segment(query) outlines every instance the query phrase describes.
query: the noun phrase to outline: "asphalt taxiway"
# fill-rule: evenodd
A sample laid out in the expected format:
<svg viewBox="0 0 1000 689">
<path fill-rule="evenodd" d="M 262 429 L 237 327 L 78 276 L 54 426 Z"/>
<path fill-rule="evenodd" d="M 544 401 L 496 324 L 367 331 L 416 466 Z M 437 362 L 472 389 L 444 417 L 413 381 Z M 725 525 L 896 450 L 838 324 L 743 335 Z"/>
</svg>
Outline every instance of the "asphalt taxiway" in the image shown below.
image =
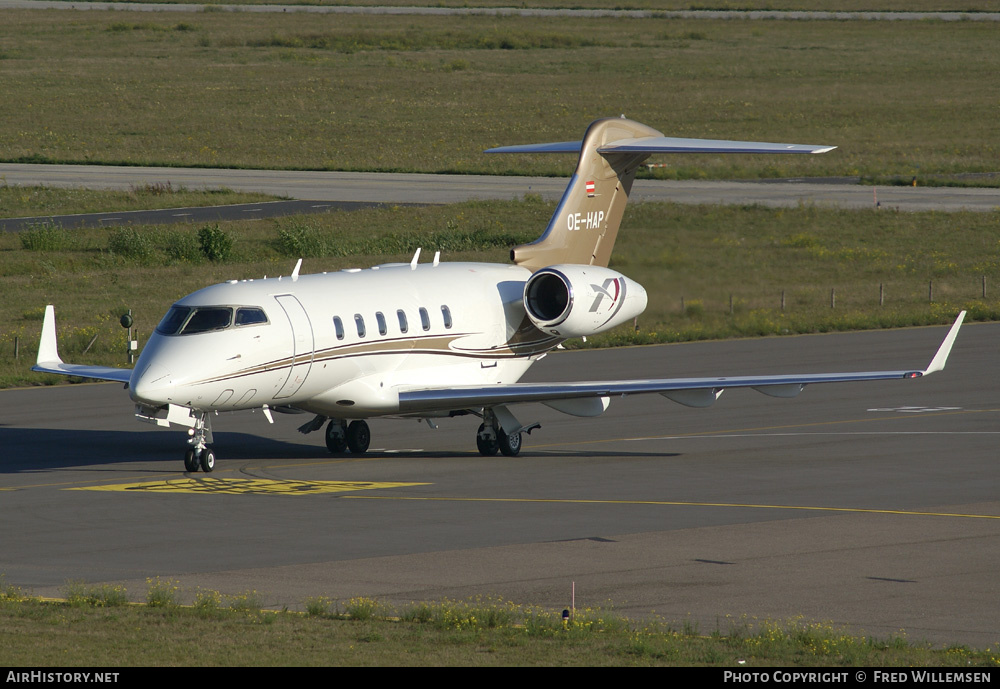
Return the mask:
<svg viewBox="0 0 1000 689">
<path fill-rule="evenodd" d="M 298 607 L 310 596 L 374 596 L 395 603 L 488 595 L 555 608 L 593 606 L 695 626 L 705 632 L 762 619 L 829 622 L 881 638 L 903 631 L 913 641 L 988 647 L 999 641 L 1000 494 L 996 471 L 1000 393 L 995 384 L 1000 324 L 966 324 L 944 371 L 920 380 L 811 386 L 796 400 L 773 399 L 751 391 L 727 391 L 712 409 L 687 409 L 655 395 L 615 399 L 604 417 L 578 420 L 535 405 L 520 408 L 521 421 L 540 420 L 519 458 L 482 458 L 474 451 L 475 418 L 444 420 L 436 431 L 414 421 L 372 421 L 373 451 L 363 456 L 329 456 L 318 434 L 303 437 L 294 430 L 306 417 L 277 415 L 272 427 L 260 413 L 224 415 L 215 420 L 218 461 L 213 474 L 183 474 L 183 434 L 134 422 L 127 394 L 118 385 L 102 384 L 0 391 L 0 569 L 8 582 L 42 595 L 57 595 L 68 580 L 124 583 L 135 599 L 144 598 L 147 576 L 174 579 L 190 597 L 200 587 L 234 594 L 255 589 L 267 605 Z M 946 329 L 918 329 L 554 353 L 532 368 L 530 380 L 606 379 L 925 367 Z"/>
<path fill-rule="evenodd" d="M 558 200 L 566 188 L 567 178 L 506 176 L 314 171 L 292 171 L 28 164 L 0 163 L 0 183 L 14 185 L 127 190 L 136 186 L 164 184 L 196 190 L 226 188 L 238 191 L 265 193 L 284 198 L 317 202 L 407 204 L 452 203 L 476 199 L 510 200 L 536 194 L 548 200 Z M 816 181 L 807 179 L 773 180 L 767 182 L 639 180 L 635 181 L 630 199 L 638 202 L 653 201 L 695 204 L 757 204 L 778 207 L 817 205 L 844 208 L 879 208 L 907 211 L 994 211 L 1000 208 L 1000 191 L 993 188 L 955 187 L 862 186 L 848 179 Z M 243 217 L 237 211 L 230 218 Z"/>
</svg>

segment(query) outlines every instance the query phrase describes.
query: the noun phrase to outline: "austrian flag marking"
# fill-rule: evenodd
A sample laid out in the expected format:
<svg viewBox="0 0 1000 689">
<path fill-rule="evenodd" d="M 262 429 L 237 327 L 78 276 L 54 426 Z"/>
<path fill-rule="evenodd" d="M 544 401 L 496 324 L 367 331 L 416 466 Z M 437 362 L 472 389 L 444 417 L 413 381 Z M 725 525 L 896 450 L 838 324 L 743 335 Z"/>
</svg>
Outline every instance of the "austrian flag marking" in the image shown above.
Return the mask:
<svg viewBox="0 0 1000 689">
<path fill-rule="evenodd" d="M 595 197 L 595 181 L 587 181 L 585 185 L 588 197 Z"/>
</svg>

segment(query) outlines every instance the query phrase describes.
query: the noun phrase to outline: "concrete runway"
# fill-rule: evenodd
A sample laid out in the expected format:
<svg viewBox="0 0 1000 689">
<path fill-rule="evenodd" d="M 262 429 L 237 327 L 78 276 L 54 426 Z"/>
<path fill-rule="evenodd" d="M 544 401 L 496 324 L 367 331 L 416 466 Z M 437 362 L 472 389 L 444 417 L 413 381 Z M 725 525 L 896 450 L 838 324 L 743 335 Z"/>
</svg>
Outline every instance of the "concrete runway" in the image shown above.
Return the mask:
<svg viewBox="0 0 1000 689">
<path fill-rule="evenodd" d="M 213 475 L 182 473 L 183 434 L 135 423 L 126 392 L 110 384 L 0 391 L 0 570 L 9 582 L 43 595 L 58 595 L 66 581 L 124 582 L 135 599 L 144 598 L 147 576 L 176 579 L 189 597 L 200 587 L 232 593 L 255 589 L 268 605 L 298 607 L 310 596 L 375 596 L 397 603 L 490 594 L 557 609 L 569 606 L 574 585 L 577 606 L 608 606 L 632 616 L 652 616 L 709 632 L 753 619 L 826 621 L 881 638 L 904 631 L 910 640 L 987 647 L 1000 641 L 1000 505 L 996 467 L 1000 394 L 995 384 L 1000 323 L 964 326 L 946 370 L 921 380 L 811 386 L 796 400 L 772 399 L 751 391 L 727 391 L 711 410 L 687 409 L 655 395 L 614 400 L 607 414 L 597 419 L 575 419 L 534 405 L 518 409 L 523 421 L 541 421 L 518 458 L 482 458 L 474 451 L 475 418 L 444 420 L 437 431 L 412 421 L 374 421 L 371 454 L 333 458 L 318 435 L 302 436 L 294 430 L 307 417 L 278 415 L 271 427 L 260 413 L 225 415 L 215 421 L 218 464 Z M 530 372 L 530 380 L 612 379 L 657 376 L 799 372 L 925 367 L 945 332 L 945 328 L 914 329 L 551 354 Z"/>
</svg>

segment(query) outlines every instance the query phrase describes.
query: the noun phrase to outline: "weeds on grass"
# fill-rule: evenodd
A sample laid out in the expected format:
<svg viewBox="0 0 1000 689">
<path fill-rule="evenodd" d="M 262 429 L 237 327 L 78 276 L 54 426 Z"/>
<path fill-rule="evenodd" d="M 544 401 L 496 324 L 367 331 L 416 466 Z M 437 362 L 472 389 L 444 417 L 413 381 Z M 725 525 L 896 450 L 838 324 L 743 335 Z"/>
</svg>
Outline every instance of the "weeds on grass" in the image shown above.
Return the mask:
<svg viewBox="0 0 1000 689">
<path fill-rule="evenodd" d="M 222 608 L 222 597 L 220 593 L 216 591 L 207 590 L 200 590 L 196 592 L 193 607 L 197 612 L 204 616 L 212 616 L 219 612 Z"/>
<path fill-rule="evenodd" d="M 168 257 L 178 262 L 199 263 L 205 260 L 205 255 L 198 239 L 194 233 L 183 231 L 165 233 L 164 238 L 164 250 Z"/>
<path fill-rule="evenodd" d="M 63 591 L 64 596 L 69 604 L 76 607 L 118 607 L 128 605 L 129 601 L 127 592 L 124 586 L 104 584 L 91 584 L 77 581 L 67 583 Z"/>
<path fill-rule="evenodd" d="M 252 614 L 261 612 L 262 607 L 262 602 L 258 592 L 251 590 L 225 597 L 226 606 L 230 611 Z"/>
<path fill-rule="evenodd" d="M 68 231 L 51 223 L 44 222 L 31 225 L 19 233 L 22 249 L 39 252 L 64 250 L 70 246 L 70 235 Z"/>
<path fill-rule="evenodd" d="M 315 258 L 330 255 L 330 248 L 328 242 L 322 235 L 320 230 L 303 219 L 296 218 L 289 220 L 280 221 L 275 225 L 278 237 L 277 244 L 277 250 L 281 255 L 294 258 Z"/>
<path fill-rule="evenodd" d="M 383 605 L 374 599 L 365 597 L 356 597 L 347 601 L 344 607 L 345 613 L 348 619 L 359 621 L 364 621 L 373 619 L 382 614 L 385 609 Z"/>
<path fill-rule="evenodd" d="M 21 587 L 8 583 L 6 579 L 6 574 L 0 574 L 0 603 L 15 603 L 29 601 L 35 598 L 25 593 Z"/>
<path fill-rule="evenodd" d="M 321 596 L 317 597 L 306 598 L 305 605 L 307 615 L 313 617 L 323 617 L 330 614 L 332 601 L 326 597 Z"/>
<path fill-rule="evenodd" d="M 202 227 L 197 234 L 199 244 L 204 255 L 212 262 L 223 262 L 229 260 L 232 253 L 233 239 L 217 224 Z"/>
<path fill-rule="evenodd" d="M 108 242 L 108 249 L 110 253 L 123 259 L 141 262 L 148 262 L 154 254 L 153 242 L 148 233 L 131 226 L 123 226 L 111 231 Z"/>
<path fill-rule="evenodd" d="M 159 576 L 154 578 L 147 578 L 147 591 L 146 602 L 149 607 L 174 607 L 179 604 L 178 599 L 179 587 L 175 581 L 171 580 L 161 580 Z"/>
</svg>

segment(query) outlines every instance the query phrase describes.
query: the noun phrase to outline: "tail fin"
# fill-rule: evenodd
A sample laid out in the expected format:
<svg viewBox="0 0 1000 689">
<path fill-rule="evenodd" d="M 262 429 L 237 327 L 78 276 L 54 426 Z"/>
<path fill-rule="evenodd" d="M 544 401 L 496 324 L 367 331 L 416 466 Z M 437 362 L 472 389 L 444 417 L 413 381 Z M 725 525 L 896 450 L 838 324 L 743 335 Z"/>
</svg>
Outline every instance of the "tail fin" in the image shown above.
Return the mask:
<svg viewBox="0 0 1000 689">
<path fill-rule="evenodd" d="M 592 122 L 582 141 L 491 148 L 487 153 L 580 153 L 578 165 L 543 235 L 534 242 L 516 247 L 511 252 L 513 261 L 534 271 L 555 264 L 581 264 L 607 266 L 638 167 L 653 153 L 823 153 L 834 147 L 673 138 L 647 126 L 624 118 L 607 118 Z"/>
</svg>

